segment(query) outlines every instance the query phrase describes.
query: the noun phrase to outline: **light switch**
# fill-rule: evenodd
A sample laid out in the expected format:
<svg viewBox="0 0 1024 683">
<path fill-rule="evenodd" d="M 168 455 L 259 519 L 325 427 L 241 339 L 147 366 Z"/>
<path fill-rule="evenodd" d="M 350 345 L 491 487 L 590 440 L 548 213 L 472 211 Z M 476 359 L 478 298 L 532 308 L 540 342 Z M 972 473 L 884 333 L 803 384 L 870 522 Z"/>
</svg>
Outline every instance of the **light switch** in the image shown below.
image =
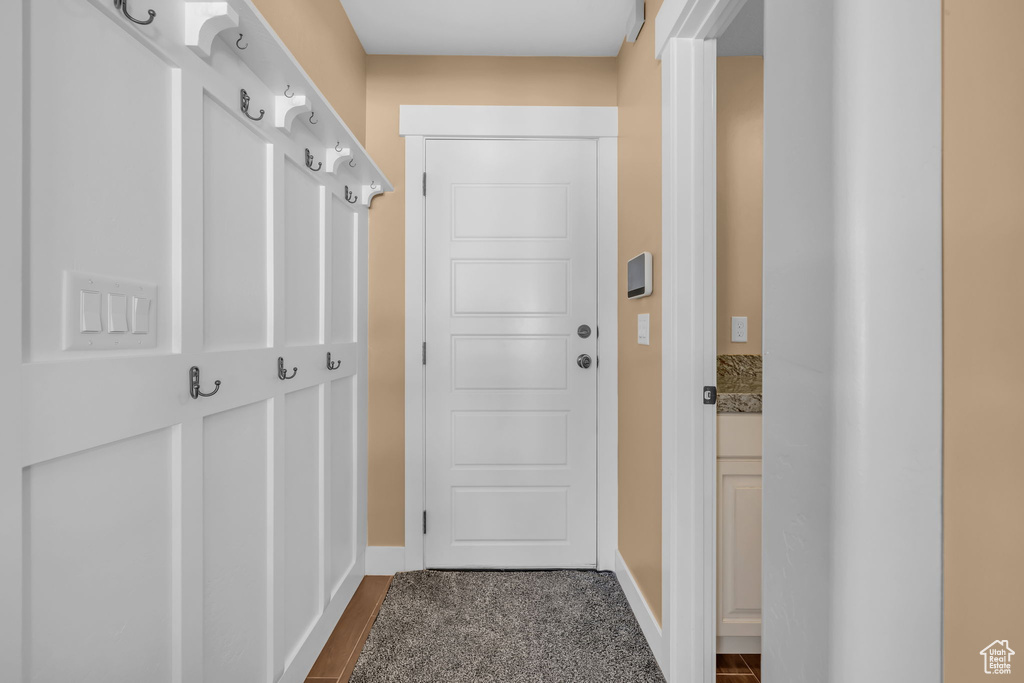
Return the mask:
<svg viewBox="0 0 1024 683">
<path fill-rule="evenodd" d="M 112 293 L 108 295 L 108 329 L 109 333 L 124 333 L 128 331 L 127 324 L 127 296 L 123 294 Z"/>
<path fill-rule="evenodd" d="M 156 285 L 118 276 L 70 271 L 63 271 L 63 340 L 62 349 L 68 351 L 136 351 L 155 348 L 157 344 L 157 319 L 158 289 Z M 129 342 L 125 336 L 129 333 L 135 334 Z"/>
<path fill-rule="evenodd" d="M 133 296 L 132 300 L 131 321 L 131 325 L 133 334 L 148 334 L 149 330 L 149 315 L 151 299 L 150 298 Z"/>
<path fill-rule="evenodd" d="M 640 345 L 650 345 L 650 314 L 638 314 L 638 332 L 637 343 Z"/>
<path fill-rule="evenodd" d="M 102 331 L 101 320 L 101 293 L 96 291 L 80 290 L 80 331 L 84 333 L 98 333 Z"/>
</svg>

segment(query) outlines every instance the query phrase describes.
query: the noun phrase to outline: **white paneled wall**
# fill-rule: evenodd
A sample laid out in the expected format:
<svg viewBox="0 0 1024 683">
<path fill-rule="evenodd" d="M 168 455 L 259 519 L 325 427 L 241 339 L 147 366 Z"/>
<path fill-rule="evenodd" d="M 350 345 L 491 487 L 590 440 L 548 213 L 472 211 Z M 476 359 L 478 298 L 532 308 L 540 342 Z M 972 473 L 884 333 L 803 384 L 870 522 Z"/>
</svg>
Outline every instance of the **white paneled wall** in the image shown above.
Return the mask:
<svg viewBox="0 0 1024 683">
<path fill-rule="evenodd" d="M 27 326 L 20 361 L 22 518 L 19 538 L 2 540 L 23 554 L 20 676 L 10 679 L 28 682 L 266 683 L 302 681 L 363 575 L 366 540 L 366 354 L 367 212 L 371 197 L 392 187 L 248 1 L 190 2 L 183 0 L 130 0 L 123 10 L 111 0 L 35 0 L 24 4 L 25 159 L 26 219 L 21 316 Z M 157 287 L 149 322 L 157 344 L 143 348 L 134 329 L 114 335 L 105 293 L 98 338 L 117 343 L 110 350 L 64 349 L 63 326 L 78 320 L 78 292 L 64 293 L 67 272 L 111 280 L 131 300 L 136 282 Z M 192 367 L 199 368 L 202 397 L 191 396 Z M 290 126 L 275 125 L 287 109 Z M 279 357 L 289 373 L 279 377 Z"/>
</svg>

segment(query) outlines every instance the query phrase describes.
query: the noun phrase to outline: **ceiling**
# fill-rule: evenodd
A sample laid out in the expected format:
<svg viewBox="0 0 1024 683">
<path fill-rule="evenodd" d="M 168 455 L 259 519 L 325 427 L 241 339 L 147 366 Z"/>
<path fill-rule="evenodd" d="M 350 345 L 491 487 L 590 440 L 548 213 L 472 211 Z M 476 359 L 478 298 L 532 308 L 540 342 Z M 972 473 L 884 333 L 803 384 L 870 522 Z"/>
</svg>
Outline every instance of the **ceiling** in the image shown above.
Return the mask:
<svg viewBox="0 0 1024 683">
<path fill-rule="evenodd" d="M 367 54 L 529 56 L 617 56 L 625 35 L 633 0 L 340 0 Z"/>
<path fill-rule="evenodd" d="M 718 56 L 764 56 L 764 0 L 748 0 L 718 41 Z"/>
</svg>

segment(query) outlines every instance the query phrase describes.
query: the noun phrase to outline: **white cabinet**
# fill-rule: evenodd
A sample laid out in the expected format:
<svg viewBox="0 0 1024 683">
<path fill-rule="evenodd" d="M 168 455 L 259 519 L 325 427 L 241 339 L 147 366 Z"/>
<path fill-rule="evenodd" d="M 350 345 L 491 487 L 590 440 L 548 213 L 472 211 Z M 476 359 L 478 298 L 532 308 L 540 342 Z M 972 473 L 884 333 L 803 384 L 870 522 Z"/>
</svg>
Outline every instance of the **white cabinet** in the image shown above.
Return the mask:
<svg viewBox="0 0 1024 683">
<path fill-rule="evenodd" d="M 762 472 L 760 434 L 761 415 L 757 414 L 719 415 L 719 453 L 717 475 L 717 631 L 720 652 L 739 651 L 758 652 L 761 632 L 761 586 Z"/>
</svg>

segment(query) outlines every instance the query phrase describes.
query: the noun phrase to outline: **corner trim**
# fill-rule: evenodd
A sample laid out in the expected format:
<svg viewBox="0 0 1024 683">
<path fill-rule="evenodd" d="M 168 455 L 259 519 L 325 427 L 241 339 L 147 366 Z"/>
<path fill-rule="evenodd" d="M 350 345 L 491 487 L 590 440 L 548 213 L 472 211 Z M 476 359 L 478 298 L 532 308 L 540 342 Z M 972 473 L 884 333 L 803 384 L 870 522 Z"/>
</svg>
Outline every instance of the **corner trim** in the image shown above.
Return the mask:
<svg viewBox="0 0 1024 683">
<path fill-rule="evenodd" d="M 661 669 L 664 673 L 666 669 L 663 659 L 663 652 L 664 646 L 662 630 L 623 558 L 617 550 L 615 556 L 615 573 L 635 617 Z"/>
<path fill-rule="evenodd" d="M 645 23 L 645 0 L 635 0 L 628 19 L 627 24 L 626 41 L 630 43 L 635 43 Z"/>
<path fill-rule="evenodd" d="M 748 0 L 665 0 L 655 19 L 655 55 L 659 60 L 663 57 L 669 42 L 672 38 L 695 39 L 714 39 L 720 37 Z"/>
</svg>

